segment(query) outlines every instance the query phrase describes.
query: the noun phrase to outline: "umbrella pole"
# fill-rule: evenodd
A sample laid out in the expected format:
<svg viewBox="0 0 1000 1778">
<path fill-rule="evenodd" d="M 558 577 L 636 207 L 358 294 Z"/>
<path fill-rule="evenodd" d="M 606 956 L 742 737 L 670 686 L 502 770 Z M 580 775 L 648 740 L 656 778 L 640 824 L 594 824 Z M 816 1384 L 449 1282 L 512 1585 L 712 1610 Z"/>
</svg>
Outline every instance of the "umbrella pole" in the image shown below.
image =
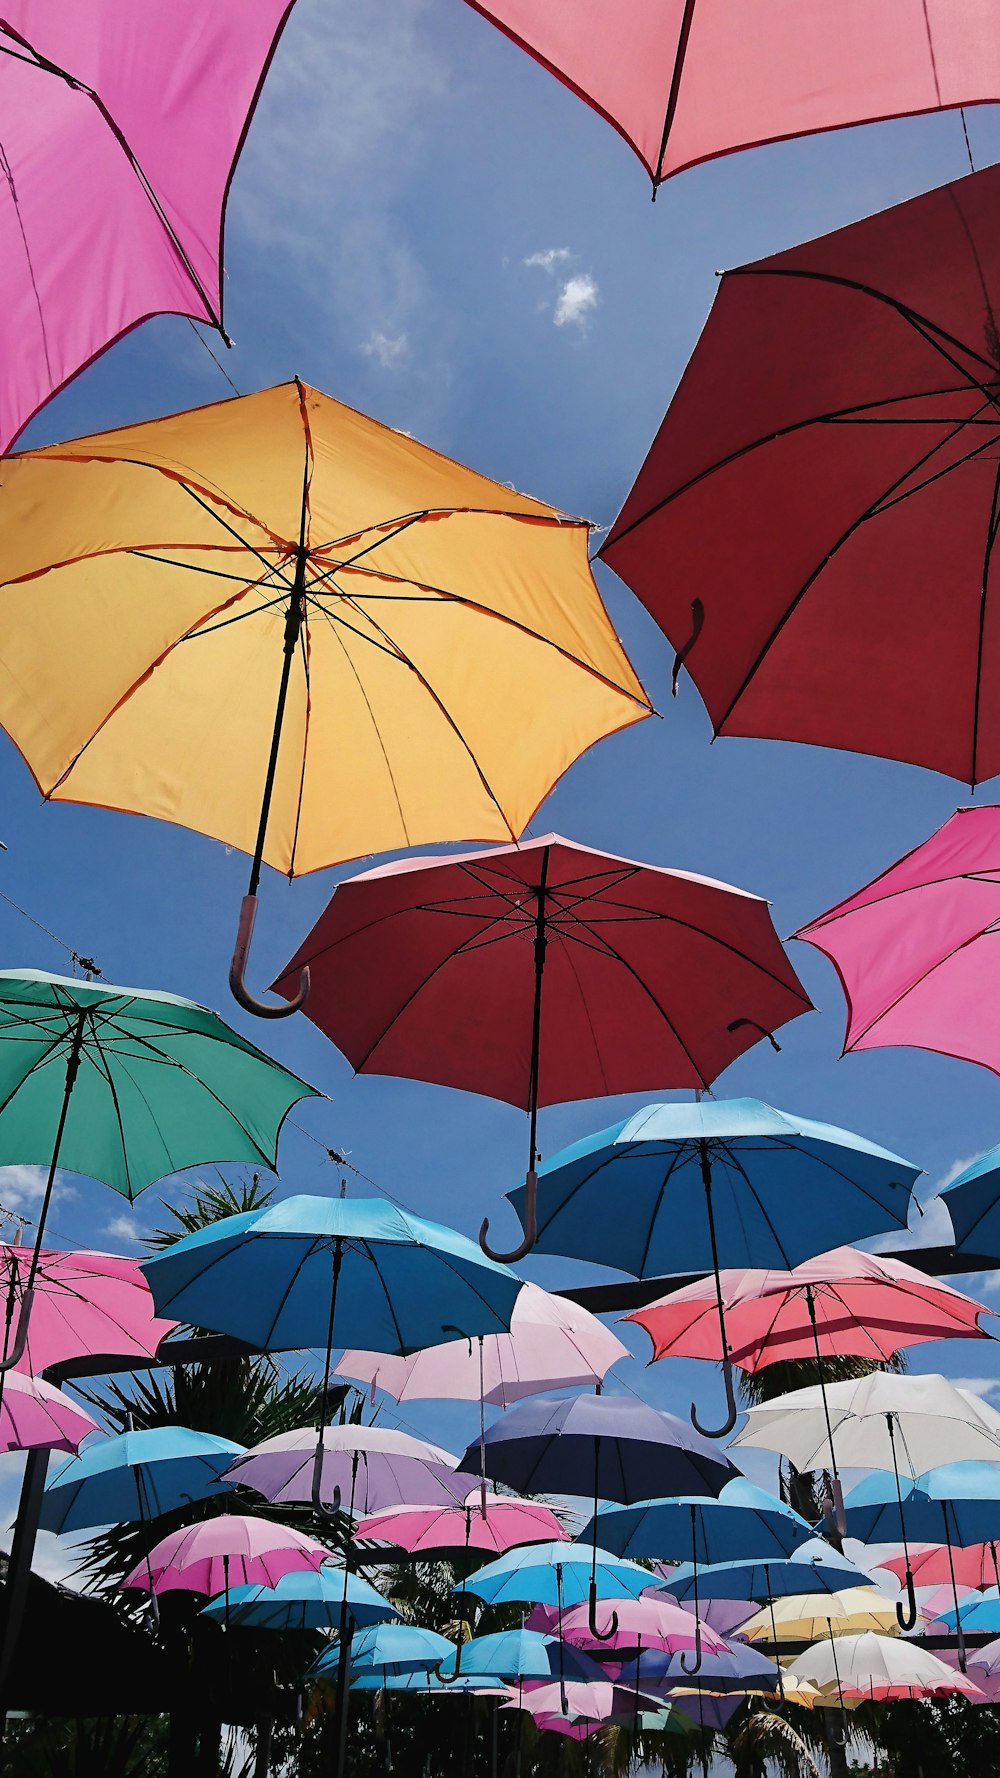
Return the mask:
<svg viewBox="0 0 1000 1778">
<path fill-rule="evenodd" d="M 71 1097 L 78 1072 L 87 1018 L 86 1010 L 77 1013 L 67 1058 L 65 1084 L 56 1131 L 23 1294 L 13 1349 L 0 1360 L 0 1398 L 2 1398 L 2 1374 L 16 1367 L 24 1355 L 33 1300 L 35 1283 L 47 1216 L 52 1195 Z"/>
<path fill-rule="evenodd" d="M 484 1336 L 478 1335 L 479 1353 L 479 1374 L 480 1390 L 479 1413 L 480 1473 L 480 1508 L 483 1521 L 487 1519 L 485 1460 L 486 1462 L 485 1438 Z"/>
<path fill-rule="evenodd" d="M 443 1684 L 455 1683 L 460 1677 L 463 1642 L 462 1629 L 464 1618 L 460 1614 L 456 1632 L 456 1649 L 455 1668 L 453 1673 L 445 1673 L 440 1662 L 436 1666 L 435 1673 L 438 1680 Z M 461 1576 L 463 1588 L 468 1579 L 470 1566 L 469 1557 L 471 1530 L 472 1509 L 465 1506 L 465 1520 L 466 1524 L 463 1559 L 461 1566 L 462 1572 Z M 460 1613 L 464 1612 L 466 1595 L 464 1591 L 460 1594 Z"/>
<path fill-rule="evenodd" d="M 641 1631 L 637 1638 L 636 1661 L 636 1673 L 634 1699 L 633 1726 L 633 1741 L 637 1741 L 639 1729 L 640 1699 L 640 1676 L 642 1645 Z"/>
<path fill-rule="evenodd" d="M 230 990 L 239 1004 L 254 1016 L 270 1019 L 286 1018 L 302 1007 L 309 992 L 310 976 L 307 966 L 301 972 L 298 992 L 291 1002 L 272 1005 L 257 1000 L 245 987 L 245 973 L 257 911 L 257 898 L 293 657 L 297 649 L 306 613 L 306 568 L 309 557 L 306 537 L 309 452 L 307 447 L 303 484 L 299 542 L 296 547 L 294 577 L 285 619 L 282 667 L 260 815 L 247 892 L 242 901 L 237 935 L 229 973 Z"/>
<path fill-rule="evenodd" d="M 995 1541 L 990 1540 L 989 1546 L 991 1553 L 997 1588 L 1000 1593 L 1000 1566 L 998 1566 L 997 1547 Z"/>
<path fill-rule="evenodd" d="M 918 1613 L 905 1522 L 900 1480 L 896 1455 L 893 1424 L 893 1416 L 891 1412 L 886 1415 L 892 1458 L 905 1562 L 905 1580 L 907 1595 L 907 1607 L 905 1612 L 897 1601 L 896 1614 L 900 1628 L 906 1631 L 912 1630 L 916 1623 Z"/>
<path fill-rule="evenodd" d="M 230 1588 L 229 1557 L 228 1553 L 223 1553 L 225 1604 L 225 1625 L 227 1632 L 230 1627 Z"/>
<path fill-rule="evenodd" d="M 738 1410 L 735 1397 L 733 1375 L 726 1330 L 725 1313 L 721 1282 L 716 1228 L 713 1208 L 711 1159 L 708 1141 L 701 1139 L 698 1144 L 702 1181 L 704 1187 L 720 1333 L 723 1374 L 727 1405 L 727 1418 L 720 1428 L 709 1430 L 698 1421 L 696 1406 L 692 1404 L 690 1417 L 695 1429 L 705 1437 L 715 1439 L 727 1436 L 736 1425 Z"/>
<path fill-rule="evenodd" d="M 598 1435 L 594 1441 L 595 1452 L 594 1463 L 594 1504 L 592 1558 L 592 1569 L 589 1587 L 589 1626 L 591 1634 L 599 1643 L 611 1643 L 618 1631 L 619 1623 L 618 1612 L 612 1609 L 611 1620 L 607 1631 L 603 1632 L 598 1629 L 596 1621 L 597 1595 L 597 1519 L 599 1499 L 600 1459 L 601 1440 Z"/>
<path fill-rule="evenodd" d="M 682 1670 L 690 1676 L 699 1672 L 703 1662 L 703 1646 L 701 1629 L 698 1584 L 697 1517 L 697 1508 L 693 1503 L 690 1507 L 692 1538 L 693 1587 L 695 1611 L 695 1636 L 694 1663 L 689 1667 L 685 1657 L 685 1651 L 680 1652 L 679 1659 Z"/>
<path fill-rule="evenodd" d="M 349 1531 L 344 1556 L 344 1582 L 339 1621 L 338 1671 L 334 1723 L 335 1762 L 334 1767 L 335 1778 L 343 1778 L 346 1756 L 347 1729 L 349 1714 L 348 1698 L 350 1647 L 347 1631 L 348 1623 L 348 1589 L 350 1573 L 351 1540 Z M 353 1521 L 359 1454 L 356 1450 L 353 1454 L 349 1512 L 349 1520 Z"/>
<path fill-rule="evenodd" d="M 768 1593 L 768 1605 L 772 1629 L 772 1635 L 775 1646 L 775 1657 L 778 1685 L 778 1692 L 781 1703 L 785 1702 L 783 1683 L 783 1674 L 777 1651 L 778 1640 L 774 1608 L 773 1594 L 770 1582 L 769 1563 L 764 1562 L 764 1572 Z"/>
<path fill-rule="evenodd" d="M 562 1716 L 568 1715 L 568 1705 L 565 1687 L 565 1676 L 562 1631 L 562 1564 L 557 1562 L 555 1566 L 557 1590 L 557 1629 L 559 1653 L 559 1675 L 560 1705 Z"/>
<path fill-rule="evenodd" d="M 322 1497 L 322 1476 L 325 1447 L 324 1443 L 338 1290 L 343 1254 L 341 1237 L 335 1237 L 333 1251 L 330 1306 L 325 1354 L 323 1384 L 317 1434 L 317 1445 L 314 1457 L 311 1493 L 311 1502 L 314 1509 L 320 1516 L 333 1518 L 337 1515 L 337 1508 L 328 1509 Z M 356 1473 L 356 1459 L 352 1477 L 352 1517 L 354 1480 Z"/>
<path fill-rule="evenodd" d="M 156 1634 L 160 1633 L 160 1618 L 151 1563 L 151 1525 L 146 1518 L 142 1496 L 139 1467 L 133 1465 L 140 1529 L 143 1534 L 145 1562 L 149 1586 L 151 1608 Z"/>
<path fill-rule="evenodd" d="M 541 1027 L 542 989 L 547 939 L 546 918 L 546 900 L 549 850 L 547 846 L 542 853 L 539 883 L 536 892 L 534 947 L 534 990 L 529 1077 L 529 1158 L 525 1184 L 524 1238 L 516 1248 L 507 1254 L 495 1252 L 488 1244 L 489 1218 L 484 1218 L 479 1233 L 479 1243 L 486 1255 L 497 1262 L 511 1264 L 525 1257 L 534 1247 L 537 1237 L 537 1124 Z"/>
<path fill-rule="evenodd" d="M 832 1627 L 832 1620 L 828 1618 L 827 1622 L 836 1681 L 841 1717 L 841 1745 L 845 1745 L 847 1736 L 846 1719 L 846 1710 L 838 1662 L 836 1654 L 835 1639 Z"/>
<path fill-rule="evenodd" d="M 836 1458 L 819 1338 L 813 1291 L 811 1284 L 806 1286 L 805 1294 L 815 1349 L 818 1381 L 821 1392 L 831 1464 L 832 1510 L 833 1528 L 838 1538 L 843 1539 L 846 1529 L 844 1515 L 843 1490 Z"/>
<path fill-rule="evenodd" d="M 958 1598 L 952 1547 L 949 1530 L 947 1500 L 941 1500 L 945 1539 L 948 1556 L 951 1585 L 956 1616 L 957 1651 L 960 1669 L 964 1676 L 967 1672 L 967 1664 L 966 1648 Z"/>
</svg>

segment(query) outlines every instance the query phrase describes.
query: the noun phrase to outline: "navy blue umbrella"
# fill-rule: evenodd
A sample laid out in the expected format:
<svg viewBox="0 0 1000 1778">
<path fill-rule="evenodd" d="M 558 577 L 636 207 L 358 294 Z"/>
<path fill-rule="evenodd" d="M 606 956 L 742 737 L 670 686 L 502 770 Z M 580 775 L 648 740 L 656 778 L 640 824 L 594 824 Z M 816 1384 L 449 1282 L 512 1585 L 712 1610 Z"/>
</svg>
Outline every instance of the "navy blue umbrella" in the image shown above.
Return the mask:
<svg viewBox="0 0 1000 1778">
<path fill-rule="evenodd" d="M 580 1534 L 581 1542 L 595 1535 L 601 1546 L 629 1559 L 686 1557 L 703 1564 L 753 1557 L 783 1559 L 815 1535 L 814 1527 L 787 1505 L 740 1475 L 725 1484 L 717 1499 L 692 1496 L 643 1500 L 632 1505 L 601 1504 L 595 1519 Z"/>
<path fill-rule="evenodd" d="M 756 1650 L 744 1644 L 734 1644 L 725 1651 L 704 1653 L 698 1676 L 693 1678 L 683 1663 L 680 1653 L 670 1654 L 659 1649 L 642 1650 L 637 1659 L 622 1667 L 616 1683 L 633 1687 L 638 1684 L 647 1695 L 667 1691 L 674 1687 L 694 1686 L 698 1689 L 721 1693 L 758 1691 L 771 1692 L 777 1688 L 774 1665 Z"/>
<path fill-rule="evenodd" d="M 688 1563 L 674 1570 L 664 1590 L 681 1602 L 696 1598 L 751 1598 L 765 1603 L 769 1598 L 825 1592 L 833 1593 L 848 1587 L 872 1585 L 870 1577 L 823 1540 L 814 1538 L 786 1559 L 719 1562 L 700 1569 Z"/>
<path fill-rule="evenodd" d="M 834 1246 L 896 1227 L 905 1229 L 912 1185 L 921 1169 L 853 1133 L 746 1099 L 648 1105 L 632 1116 L 565 1149 L 538 1169 L 536 1247 L 645 1277 L 711 1268 L 715 1274 L 728 1408 L 727 1422 L 710 1436 L 724 1436 L 736 1424 L 737 1412 L 718 1274 L 720 1267 L 791 1267 Z M 507 1195 L 524 1223 L 525 1195 L 522 1187 Z"/>
</svg>

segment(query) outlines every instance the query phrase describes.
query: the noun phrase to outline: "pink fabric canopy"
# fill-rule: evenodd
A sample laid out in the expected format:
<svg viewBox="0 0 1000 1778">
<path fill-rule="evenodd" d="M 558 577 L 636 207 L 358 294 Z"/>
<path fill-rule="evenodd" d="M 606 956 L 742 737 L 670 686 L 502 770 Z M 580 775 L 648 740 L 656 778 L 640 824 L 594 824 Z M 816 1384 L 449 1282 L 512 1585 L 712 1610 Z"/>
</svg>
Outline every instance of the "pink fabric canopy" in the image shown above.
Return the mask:
<svg viewBox="0 0 1000 1778">
<path fill-rule="evenodd" d="M 618 1627 L 612 1639 L 595 1638 L 590 1628 L 588 1602 L 565 1609 L 560 1617 L 550 1608 L 536 1606 L 527 1621 L 528 1627 L 555 1634 L 560 1624 L 564 1640 L 582 1648 L 629 1649 L 634 1650 L 640 1637 L 644 1649 L 655 1649 L 670 1653 L 695 1648 L 697 1639 L 694 1616 L 671 1601 L 651 1595 L 644 1595 L 637 1599 L 618 1599 L 598 1604 L 598 1624 L 603 1628 L 613 1609 L 618 1619 Z M 726 1642 L 703 1618 L 701 1628 L 703 1646 L 708 1653 L 725 1652 Z"/>
<path fill-rule="evenodd" d="M 356 1539 L 383 1542 L 411 1553 L 466 1549 L 498 1555 L 520 1545 L 569 1539 L 569 1534 L 548 1507 L 532 1501 L 489 1493 L 485 1495 L 486 1515 L 481 1511 L 479 1490 L 474 1491 L 466 1505 L 446 1507 L 406 1506 L 391 1508 L 361 1520 L 355 1533 Z"/>
<path fill-rule="evenodd" d="M 87 1355 L 142 1358 L 154 1356 L 160 1341 L 177 1326 L 176 1322 L 155 1317 L 151 1292 L 136 1259 L 96 1252 L 41 1249 L 34 1289 L 35 1293 L 26 1349 L 18 1369 L 37 1375 L 56 1363 Z M 5 1327 L 4 1350 L 9 1350 L 17 1327 L 24 1288 L 31 1261 L 30 1249 L 0 1242 L 0 1316 Z"/>
<path fill-rule="evenodd" d="M 992 972 L 1000 913 L 1000 807 L 986 806 L 959 809 L 938 831 L 861 890 L 801 928 L 796 935 L 827 955 L 837 970 L 848 1001 L 847 1051 L 894 1045 L 919 1047 L 979 1063 L 1000 1074 L 1000 1029 L 990 992 L 984 993 L 984 971 Z"/>
<path fill-rule="evenodd" d="M 957 1586 L 971 1589 L 1000 1588 L 1000 1550 L 994 1541 L 948 1549 L 946 1545 L 909 1545 L 909 1565 L 917 1587 L 928 1585 L 950 1587 L 952 1563 Z M 907 1559 L 903 1551 L 878 1562 L 878 1566 L 894 1574 L 902 1584 L 905 1578 Z M 945 1610 L 953 1602 L 949 1598 Z"/>
<path fill-rule="evenodd" d="M 186 1590 L 211 1597 L 243 1583 L 273 1588 L 285 1573 L 307 1570 L 317 1572 L 324 1561 L 331 1559 L 332 1552 L 312 1538 L 288 1526 L 256 1517 L 225 1513 L 194 1525 L 182 1527 L 161 1540 L 121 1584 L 122 1588 L 149 1591 L 151 1574 L 153 1591 Z"/>
<path fill-rule="evenodd" d="M 0 1405 L 0 1453 L 40 1448 L 76 1453 L 83 1438 L 98 1430 L 97 1423 L 80 1407 L 58 1389 L 42 1380 L 13 1371 L 4 1377 L 2 1401 Z"/>
<path fill-rule="evenodd" d="M 0 449 L 6 450 L 34 412 L 109 344 L 152 313 L 177 312 L 222 328 L 222 224 L 229 185 L 258 92 L 292 0 L 84 0 L 5 0 L 0 21 L 0 114 L 3 118 L 0 191 L 0 257 L 3 325 L 0 358 Z"/>
<path fill-rule="evenodd" d="M 603 0 L 468 0 L 476 8 L 614 126 L 634 150 L 656 183 L 689 165 L 757 144 L 881 119 L 1000 99 L 1000 13 L 986 0 L 801 0 L 754 0 L 751 22 L 745 0 L 630 0 L 626 7 Z"/>
<path fill-rule="evenodd" d="M 822 1358 L 856 1356 L 880 1362 L 909 1345 L 950 1337 L 989 1338 L 977 1322 L 988 1307 L 899 1261 L 841 1246 L 791 1270 L 725 1269 L 720 1275 L 731 1361 L 750 1374 L 775 1363 L 816 1359 L 816 1338 Z M 715 1283 L 710 1277 L 671 1293 L 623 1318 L 640 1324 L 652 1339 L 654 1360 L 673 1355 L 718 1360 L 722 1357 Z M 810 1299 L 816 1324 L 816 1336 L 809 1310 Z"/>
<path fill-rule="evenodd" d="M 577 1305 L 526 1282 L 517 1298 L 508 1334 L 484 1336 L 482 1341 L 457 1340 L 421 1350 L 407 1357 L 348 1350 L 336 1368 L 338 1374 L 379 1386 L 399 1401 L 426 1398 L 480 1400 L 503 1407 L 531 1394 L 555 1388 L 600 1383 L 617 1360 L 630 1356 L 622 1342 L 593 1315 Z"/>
</svg>

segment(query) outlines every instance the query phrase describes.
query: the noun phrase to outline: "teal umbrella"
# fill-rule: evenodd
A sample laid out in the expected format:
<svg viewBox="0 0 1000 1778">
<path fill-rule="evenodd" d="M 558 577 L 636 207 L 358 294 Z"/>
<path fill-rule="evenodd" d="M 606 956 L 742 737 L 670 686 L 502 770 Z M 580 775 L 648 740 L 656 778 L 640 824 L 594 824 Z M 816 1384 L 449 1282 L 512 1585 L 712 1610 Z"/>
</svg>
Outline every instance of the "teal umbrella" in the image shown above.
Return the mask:
<svg viewBox="0 0 1000 1778">
<path fill-rule="evenodd" d="M 155 1180 L 185 1168 L 213 1161 L 245 1161 L 274 1168 L 280 1127 L 292 1104 L 316 1091 L 273 1061 L 207 1009 L 175 996 L 29 971 L 0 973 L 0 1164 L 47 1164 L 48 1171 L 13 1351 L 0 1362 L 0 1370 L 12 1368 L 23 1352 L 41 1243 L 57 1167 L 101 1180 L 131 1200 Z"/>
</svg>

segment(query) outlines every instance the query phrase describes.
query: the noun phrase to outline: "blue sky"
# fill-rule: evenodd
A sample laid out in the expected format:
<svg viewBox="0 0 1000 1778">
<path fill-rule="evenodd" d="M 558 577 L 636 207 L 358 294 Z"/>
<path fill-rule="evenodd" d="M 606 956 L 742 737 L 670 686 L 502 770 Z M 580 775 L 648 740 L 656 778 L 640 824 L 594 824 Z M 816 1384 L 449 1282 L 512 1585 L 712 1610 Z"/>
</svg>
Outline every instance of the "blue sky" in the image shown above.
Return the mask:
<svg viewBox="0 0 1000 1778">
<path fill-rule="evenodd" d="M 235 343 L 224 369 L 243 393 L 296 375 L 483 471 L 607 527 L 629 487 L 708 313 L 719 269 L 784 248 L 962 174 L 967 165 L 958 114 L 895 123 L 751 152 L 696 169 L 665 185 L 654 208 L 642 168 L 613 131 L 459 0 L 298 0 L 270 75 L 232 193 L 227 234 L 227 322 Z M 269 1028 L 243 1019 L 227 996 L 226 971 L 247 862 L 213 841 L 150 821 L 61 805 L 43 808 L 13 747 L 0 739 L 0 888 L 117 981 L 177 991 L 213 1006 L 330 1096 L 292 1115 L 320 1142 L 348 1150 L 358 1169 L 409 1206 L 472 1233 L 488 1211 L 499 1239 L 515 1231 L 497 1200 L 524 1172 L 525 1119 L 506 1105 L 414 1082 L 352 1078 L 346 1063 L 303 1017 Z M 776 743 L 711 740 L 710 726 L 691 682 L 669 700 L 671 648 L 630 592 L 600 568 L 601 587 L 621 636 L 663 715 L 601 745 L 571 770 L 534 823 L 607 850 L 720 877 L 769 897 L 784 936 L 931 833 L 965 797 L 961 786 L 907 766 Z M 747 1093 L 857 1130 L 922 1164 L 932 1184 L 1000 1139 L 1000 1081 L 982 1069 L 917 1051 L 876 1051 L 839 1061 L 845 1009 L 831 967 L 808 947 L 793 945 L 794 961 L 819 1010 L 786 1030 L 780 1056 L 759 1045 L 722 1077 L 718 1092 Z M 36 419 L 23 443 L 43 443 L 227 396 L 227 383 L 184 320 L 151 322 L 97 363 Z M 156 1187 L 131 1210 L 102 1185 L 66 1181 L 51 1221 L 60 1240 L 129 1249 L 158 1216 Z M 307 932 L 338 878 L 329 872 L 289 885 L 271 872 L 263 883 L 253 981 L 267 980 Z M 710 1412 L 717 1384 L 708 1368 L 662 1365 L 628 1379 L 652 1399 L 685 1414 L 694 1384 Z M 540 1119 L 544 1153 L 635 1108 L 638 1098 L 550 1108 Z M 318 1146 L 291 1127 L 282 1142 L 281 1190 L 336 1190 L 337 1176 Z M 4 965 L 64 969 L 64 953 L 0 902 Z M 987 1347 L 971 1343 L 919 1351 L 915 1366 L 985 1379 L 996 1374 Z M 429 1408 L 406 1419 L 457 1444 L 473 1431 L 466 1411 Z M 968 119 L 977 166 L 1000 156 L 1000 122 L 981 110 Z M 31 1210 L 35 1180 L 0 1170 L 0 1205 Z M 582 1267 L 548 1259 L 526 1269 L 546 1285 L 582 1278 Z"/>
</svg>

